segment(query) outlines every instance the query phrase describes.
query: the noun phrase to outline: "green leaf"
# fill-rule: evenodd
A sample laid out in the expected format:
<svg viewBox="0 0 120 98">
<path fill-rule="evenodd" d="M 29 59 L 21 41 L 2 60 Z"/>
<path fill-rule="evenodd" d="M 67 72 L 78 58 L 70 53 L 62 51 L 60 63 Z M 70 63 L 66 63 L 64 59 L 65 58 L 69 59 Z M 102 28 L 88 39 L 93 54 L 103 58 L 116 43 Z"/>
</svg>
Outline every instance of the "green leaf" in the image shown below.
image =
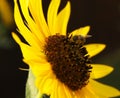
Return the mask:
<svg viewBox="0 0 120 98">
<path fill-rule="evenodd" d="M 37 98 L 38 96 L 38 90 L 35 86 L 35 78 L 30 69 L 28 76 L 28 79 L 26 85 L 26 98 Z"/>
</svg>

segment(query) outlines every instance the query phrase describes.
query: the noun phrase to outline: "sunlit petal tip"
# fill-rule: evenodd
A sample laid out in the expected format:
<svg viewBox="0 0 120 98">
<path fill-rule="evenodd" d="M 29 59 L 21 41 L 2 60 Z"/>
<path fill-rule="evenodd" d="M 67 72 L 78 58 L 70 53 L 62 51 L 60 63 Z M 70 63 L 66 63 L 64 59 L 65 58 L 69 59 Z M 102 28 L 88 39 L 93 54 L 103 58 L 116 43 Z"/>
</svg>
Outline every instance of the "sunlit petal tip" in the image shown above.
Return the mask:
<svg viewBox="0 0 120 98">
<path fill-rule="evenodd" d="M 86 37 L 90 30 L 90 26 L 84 26 L 86 27 L 82 27 L 80 31 L 82 36 Z"/>
<path fill-rule="evenodd" d="M 106 46 L 105 44 L 98 44 L 92 43 L 94 44 L 88 44 L 83 46 L 86 47 L 87 50 L 91 58 L 92 57 L 96 55 L 102 51 L 103 51 Z"/>
<path fill-rule="evenodd" d="M 104 77 L 111 73 L 114 69 L 113 67 L 107 65 L 99 64 L 91 64 L 92 68 L 91 78 L 94 79 L 96 79 Z"/>
<path fill-rule="evenodd" d="M 82 27 L 79 29 L 80 35 L 81 35 L 85 37 L 86 37 L 88 33 L 90 30 L 90 26 L 84 26 L 86 27 Z"/>
<path fill-rule="evenodd" d="M 90 30 L 90 26 L 86 26 L 81 28 L 83 33 L 85 34 L 89 32 Z"/>
<path fill-rule="evenodd" d="M 104 48 L 102 49 L 106 48 L 106 45 L 105 44 L 101 44 L 101 48 Z"/>
<path fill-rule="evenodd" d="M 16 35 L 18 34 L 16 34 L 13 32 L 12 31 L 12 36 L 17 43 L 20 43 L 21 42 L 20 38 Z"/>
<path fill-rule="evenodd" d="M 90 29 L 90 26 L 84 26 L 86 27 L 81 27 L 75 30 L 70 33 L 70 37 L 72 35 L 73 36 L 77 35 L 81 35 L 85 37 L 86 37 Z"/>
</svg>

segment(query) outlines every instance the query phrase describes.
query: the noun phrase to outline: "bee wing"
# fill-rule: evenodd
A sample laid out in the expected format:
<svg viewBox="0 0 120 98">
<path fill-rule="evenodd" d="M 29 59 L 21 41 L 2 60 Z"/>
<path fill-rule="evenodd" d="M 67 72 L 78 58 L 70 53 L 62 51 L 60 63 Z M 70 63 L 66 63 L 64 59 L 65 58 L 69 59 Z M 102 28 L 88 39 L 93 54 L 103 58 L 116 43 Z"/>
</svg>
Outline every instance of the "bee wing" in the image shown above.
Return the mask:
<svg viewBox="0 0 120 98">
<path fill-rule="evenodd" d="M 89 38 L 93 36 L 91 35 L 86 35 L 85 38 Z"/>
</svg>

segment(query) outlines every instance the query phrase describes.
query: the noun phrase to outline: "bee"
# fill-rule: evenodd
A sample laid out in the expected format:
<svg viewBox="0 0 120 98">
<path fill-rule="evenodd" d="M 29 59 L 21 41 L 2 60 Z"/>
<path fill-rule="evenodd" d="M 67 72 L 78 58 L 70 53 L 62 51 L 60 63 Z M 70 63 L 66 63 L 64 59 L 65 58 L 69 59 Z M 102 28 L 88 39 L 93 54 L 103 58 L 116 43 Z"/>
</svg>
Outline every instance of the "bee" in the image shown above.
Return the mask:
<svg viewBox="0 0 120 98">
<path fill-rule="evenodd" d="M 70 39 L 71 42 L 76 42 L 74 43 L 84 45 L 85 41 L 86 43 L 86 38 L 91 37 L 91 35 L 81 36 L 83 35 L 76 35 L 72 36 L 71 34 Z"/>
</svg>

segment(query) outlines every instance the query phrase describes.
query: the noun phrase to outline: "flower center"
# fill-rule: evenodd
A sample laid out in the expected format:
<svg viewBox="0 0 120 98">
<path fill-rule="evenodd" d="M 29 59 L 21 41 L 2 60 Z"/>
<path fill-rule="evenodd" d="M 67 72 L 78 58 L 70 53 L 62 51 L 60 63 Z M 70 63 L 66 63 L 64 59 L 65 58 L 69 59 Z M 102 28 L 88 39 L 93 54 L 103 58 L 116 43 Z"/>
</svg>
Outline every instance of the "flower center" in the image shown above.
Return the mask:
<svg viewBox="0 0 120 98">
<path fill-rule="evenodd" d="M 46 43 L 44 47 L 44 49 L 47 59 L 48 62 L 50 62 L 52 69 L 58 80 L 65 84 L 66 85 L 72 90 L 74 91 L 80 89 L 85 86 L 86 86 L 89 81 L 90 74 L 92 67 L 87 63 L 90 63 L 89 56 L 87 55 L 87 51 L 85 47 L 83 47 L 85 40 L 82 36 L 74 36 L 68 37 L 63 35 L 55 34 L 57 35 L 50 36 L 46 39 Z"/>
</svg>

